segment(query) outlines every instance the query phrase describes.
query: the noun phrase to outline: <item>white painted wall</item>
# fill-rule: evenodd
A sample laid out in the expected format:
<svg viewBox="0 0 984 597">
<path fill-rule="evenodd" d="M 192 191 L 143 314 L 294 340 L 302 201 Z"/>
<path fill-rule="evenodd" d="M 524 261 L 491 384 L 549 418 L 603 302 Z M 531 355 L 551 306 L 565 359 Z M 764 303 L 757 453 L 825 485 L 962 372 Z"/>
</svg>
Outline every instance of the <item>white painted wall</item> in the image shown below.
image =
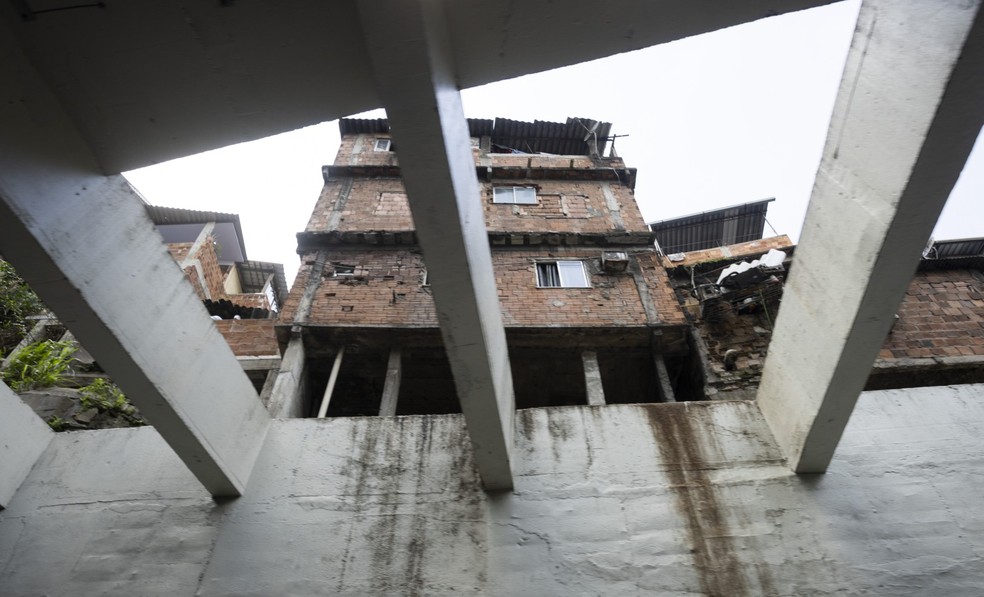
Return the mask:
<svg viewBox="0 0 984 597">
<path fill-rule="evenodd" d="M 984 385 L 865 393 L 827 474 L 797 477 L 788 471 L 754 402 L 725 402 L 567 407 L 519 411 L 516 422 L 515 492 L 483 493 L 473 466 L 461 415 L 274 421 L 243 498 L 215 503 L 152 428 L 59 433 L 0 518 L 0 595 L 379 595 L 649 595 L 653 594 L 792 595 L 979 595 L 984 593 L 984 520 L 980 497 L 984 491 Z"/>
</svg>

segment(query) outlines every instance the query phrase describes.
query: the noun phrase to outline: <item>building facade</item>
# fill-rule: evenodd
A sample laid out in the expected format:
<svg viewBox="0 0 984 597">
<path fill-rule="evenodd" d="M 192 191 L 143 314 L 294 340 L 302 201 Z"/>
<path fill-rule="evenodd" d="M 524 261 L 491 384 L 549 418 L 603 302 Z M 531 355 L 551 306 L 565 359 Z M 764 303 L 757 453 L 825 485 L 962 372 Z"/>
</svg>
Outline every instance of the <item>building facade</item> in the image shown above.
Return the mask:
<svg viewBox="0 0 984 597">
<path fill-rule="evenodd" d="M 614 402 L 639 403 L 689 399 L 689 387 L 674 385 L 690 354 L 684 313 L 674 298 L 633 195 L 636 172 L 617 157 L 604 155 L 611 124 L 571 117 L 566 123 L 469 120 L 474 165 L 480 181 L 479 197 L 491 246 L 495 281 L 505 326 L 517 408 Z M 384 395 L 396 395 L 395 414 L 435 414 L 460 412 L 430 290 L 425 255 L 417 244 L 414 224 L 387 120 L 340 120 L 342 142 L 333 166 L 324 167 L 324 186 L 305 231 L 298 235 L 302 265 L 278 323 L 282 345 L 298 334 L 303 341 L 311 386 L 302 412 L 313 415 L 325 401 L 328 415 L 380 413 Z M 336 358 L 339 364 L 337 379 L 326 400 L 326 390 Z"/>
</svg>

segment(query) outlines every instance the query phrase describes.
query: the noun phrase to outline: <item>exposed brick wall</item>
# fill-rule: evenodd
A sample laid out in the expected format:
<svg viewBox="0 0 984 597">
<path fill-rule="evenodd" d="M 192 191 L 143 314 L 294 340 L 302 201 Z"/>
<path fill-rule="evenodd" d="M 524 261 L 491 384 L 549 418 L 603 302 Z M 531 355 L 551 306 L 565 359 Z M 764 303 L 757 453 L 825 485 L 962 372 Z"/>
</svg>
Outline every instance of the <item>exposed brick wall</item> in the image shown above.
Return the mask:
<svg viewBox="0 0 984 597">
<path fill-rule="evenodd" d="M 622 185 L 591 181 L 511 181 L 507 183 L 482 183 L 480 199 L 483 203 L 487 227 L 490 231 L 596 233 L 603 233 L 619 230 L 645 232 L 647 228 L 635 201 L 632 190 Z M 324 187 L 307 226 L 306 231 L 390 231 L 413 230 L 413 222 L 402 180 L 387 178 L 371 178 L 352 181 L 330 181 Z M 528 184 L 536 186 L 538 203 L 534 205 L 493 204 L 493 187 L 498 186 L 524 186 Z M 618 208 L 614 213 L 609 209 L 603 185 L 607 186 Z M 331 225 L 332 216 L 337 210 L 336 225 Z"/>
<path fill-rule="evenodd" d="M 219 264 L 213 237 L 209 236 L 200 246 L 198 250 L 192 257 L 198 259 L 201 265 L 206 284 L 213 299 L 218 299 L 224 297 L 224 287 L 223 283 L 224 277 Z"/>
<path fill-rule="evenodd" d="M 186 243 L 167 243 L 168 250 L 173 259 L 180 264 L 185 258 L 193 245 L 193 243 L 190 242 Z"/>
<path fill-rule="evenodd" d="M 961 356 L 984 355 L 984 279 L 977 277 L 969 270 L 936 270 L 917 273 L 908 289 L 898 312 L 899 316 L 878 356 L 883 359 L 918 358 L 938 356 Z"/>
<path fill-rule="evenodd" d="M 643 231 L 647 229 L 630 188 L 616 182 L 552 180 L 482 182 L 480 199 L 484 207 L 487 225 L 490 231 L 603 233 L 615 230 Z M 413 224 L 402 181 L 398 179 L 376 178 L 360 178 L 353 180 L 332 180 L 325 185 L 306 228 L 307 231 L 390 231 L 413 230 Z M 592 159 L 586 156 L 545 156 L 484 153 L 475 148 L 473 154 L 477 165 L 522 168 L 577 168 L 602 170 L 607 174 L 614 168 L 625 168 L 619 158 Z M 393 152 L 373 152 L 373 141 L 385 135 L 351 135 L 343 138 L 335 162 L 336 166 L 359 165 L 393 165 L 397 164 Z M 536 186 L 538 190 L 538 205 L 512 205 L 492 204 L 493 186 Z M 607 186 L 618 208 L 613 218 L 602 185 Z M 332 216 L 336 211 L 335 222 L 332 226 Z"/>
<path fill-rule="evenodd" d="M 275 319 L 253 319 L 251 320 L 219 320 L 214 322 L 226 340 L 233 352 L 238 356 L 260 356 L 279 355 L 279 350 L 274 331 Z"/>
<path fill-rule="evenodd" d="M 381 250 L 377 251 L 326 251 L 327 265 L 311 305 L 308 322 L 364 326 L 408 326 L 433 327 L 437 325 L 433 300 L 428 287 L 422 286 L 423 264 L 420 255 L 409 250 Z M 356 265 L 356 275 L 332 277 L 334 261 Z M 292 305 L 288 305 L 284 313 L 293 316 Z"/>
<path fill-rule="evenodd" d="M 398 165 L 398 160 L 395 151 L 381 152 L 374 151 L 375 139 L 390 139 L 389 135 L 383 134 L 373 134 L 371 135 L 350 135 L 342 138 L 334 163 L 338 166 L 354 165 L 367 166 L 385 166 Z"/>
<path fill-rule="evenodd" d="M 487 228 L 491 231 L 554 232 L 585 233 L 606 233 L 617 229 L 646 232 L 647 228 L 635 201 L 632 190 L 622 185 L 595 181 L 520 181 L 499 183 L 484 183 L 481 188 Z M 537 187 L 537 205 L 524 205 L 493 204 L 494 186 L 518 186 L 533 185 Z M 609 208 L 602 185 L 606 184 L 619 208 L 615 216 Z"/>
<path fill-rule="evenodd" d="M 505 326 L 587 326 L 646 325 L 647 316 L 635 277 L 630 273 L 606 274 L 600 270 L 600 249 L 556 247 L 548 249 L 499 249 L 492 252 L 493 264 Z M 422 285 L 424 266 L 419 252 L 402 249 L 382 250 L 326 250 L 326 266 L 308 317 L 309 322 L 355 325 L 413 326 L 432 327 L 437 325 L 430 289 Z M 640 265 L 642 278 L 660 323 L 677 324 L 684 322 L 683 314 L 666 282 L 663 270 L 654 266 L 656 256 L 651 252 L 643 252 L 633 256 Z M 535 261 L 552 259 L 583 260 L 587 263 L 591 278 L 592 288 L 536 288 Z M 293 320 L 314 261 L 314 254 L 307 256 L 281 316 L 283 321 Z M 332 261 L 358 266 L 354 276 L 332 277 Z"/>
<path fill-rule="evenodd" d="M 306 230 L 311 231 L 325 231 L 330 229 L 342 231 L 381 231 L 413 230 L 413 224 L 402 180 L 391 178 L 360 178 L 353 181 L 330 181 L 324 186 Z M 330 226 L 331 215 L 338 210 L 337 226 Z"/>
</svg>

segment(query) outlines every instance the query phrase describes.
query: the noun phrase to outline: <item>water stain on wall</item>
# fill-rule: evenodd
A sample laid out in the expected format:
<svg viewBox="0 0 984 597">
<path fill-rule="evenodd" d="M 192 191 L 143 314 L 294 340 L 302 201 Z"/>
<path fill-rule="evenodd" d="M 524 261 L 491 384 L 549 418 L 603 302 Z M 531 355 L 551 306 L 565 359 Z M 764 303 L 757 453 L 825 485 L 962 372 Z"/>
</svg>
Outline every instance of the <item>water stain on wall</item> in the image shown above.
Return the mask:
<svg viewBox="0 0 984 597">
<path fill-rule="evenodd" d="M 709 479 L 700 442 L 691 423 L 686 402 L 647 408 L 651 427 L 675 500 L 675 504 L 685 523 L 690 543 L 690 549 L 703 594 L 713 596 L 732 596 L 749 595 L 748 585 L 732 542 L 727 520 Z"/>
</svg>

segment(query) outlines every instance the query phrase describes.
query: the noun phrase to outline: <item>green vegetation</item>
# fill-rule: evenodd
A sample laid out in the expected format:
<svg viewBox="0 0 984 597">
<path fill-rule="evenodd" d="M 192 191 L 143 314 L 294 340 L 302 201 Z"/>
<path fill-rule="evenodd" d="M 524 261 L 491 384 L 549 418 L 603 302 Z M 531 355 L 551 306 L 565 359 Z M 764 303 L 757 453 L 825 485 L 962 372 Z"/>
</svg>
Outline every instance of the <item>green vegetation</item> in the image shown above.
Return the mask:
<svg viewBox="0 0 984 597">
<path fill-rule="evenodd" d="M 44 308 L 40 300 L 9 263 L 0 260 L 0 355 L 5 354 L 18 343 L 29 330 L 27 317 L 39 314 Z"/>
<path fill-rule="evenodd" d="M 116 385 L 104 378 L 97 378 L 87 386 L 80 389 L 80 401 L 83 408 L 88 409 L 95 408 L 101 412 L 122 418 L 132 425 L 137 426 L 147 424 L 138 414 L 136 410 L 129 402 L 124 394 Z"/>
<path fill-rule="evenodd" d="M 67 425 L 66 421 L 57 416 L 52 415 L 47 421 L 47 423 L 53 431 L 58 432 L 65 430 Z"/>
<path fill-rule="evenodd" d="M 75 342 L 46 340 L 29 345 L 19 352 L 6 370 L 2 374 L 3 380 L 13 391 L 18 392 L 38 388 L 55 386 L 59 385 L 67 379 L 66 373 L 71 365 L 73 355 L 79 349 Z"/>
</svg>

